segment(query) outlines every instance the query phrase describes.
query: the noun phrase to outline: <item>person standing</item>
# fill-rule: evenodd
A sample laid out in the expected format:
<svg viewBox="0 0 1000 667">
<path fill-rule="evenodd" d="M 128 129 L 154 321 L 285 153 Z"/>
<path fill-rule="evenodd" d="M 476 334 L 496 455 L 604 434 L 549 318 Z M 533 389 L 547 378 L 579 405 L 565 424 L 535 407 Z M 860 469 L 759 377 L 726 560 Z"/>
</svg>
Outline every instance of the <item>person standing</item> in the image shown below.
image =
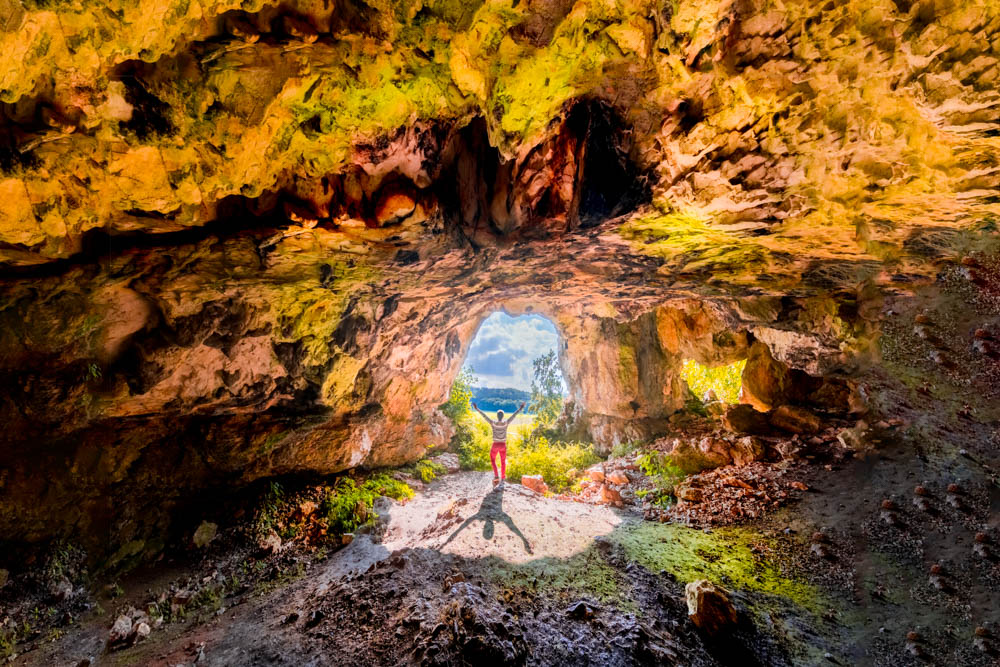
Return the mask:
<svg viewBox="0 0 1000 667">
<path fill-rule="evenodd" d="M 473 403 L 473 408 L 491 425 L 493 442 L 490 452 L 490 459 L 494 474 L 493 484 L 497 485 L 506 479 L 506 443 L 508 426 L 525 407 L 523 401 L 520 406 L 509 418 L 505 420 L 503 410 L 497 410 L 497 420 L 491 419 Z M 497 460 L 498 456 L 500 460 L 500 468 L 498 473 Z"/>
</svg>

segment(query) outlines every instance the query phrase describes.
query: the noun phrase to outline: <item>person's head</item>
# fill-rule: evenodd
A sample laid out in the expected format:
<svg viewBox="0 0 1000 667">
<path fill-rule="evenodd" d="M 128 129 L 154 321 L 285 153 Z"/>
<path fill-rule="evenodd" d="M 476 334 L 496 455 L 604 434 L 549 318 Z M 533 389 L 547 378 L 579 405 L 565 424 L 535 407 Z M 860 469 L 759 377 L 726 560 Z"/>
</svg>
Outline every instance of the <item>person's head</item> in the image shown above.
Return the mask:
<svg viewBox="0 0 1000 667">
<path fill-rule="evenodd" d="M 504 417 L 504 413 L 502 410 L 498 410 L 497 413 L 497 418 L 498 420 L 502 420 Z"/>
</svg>

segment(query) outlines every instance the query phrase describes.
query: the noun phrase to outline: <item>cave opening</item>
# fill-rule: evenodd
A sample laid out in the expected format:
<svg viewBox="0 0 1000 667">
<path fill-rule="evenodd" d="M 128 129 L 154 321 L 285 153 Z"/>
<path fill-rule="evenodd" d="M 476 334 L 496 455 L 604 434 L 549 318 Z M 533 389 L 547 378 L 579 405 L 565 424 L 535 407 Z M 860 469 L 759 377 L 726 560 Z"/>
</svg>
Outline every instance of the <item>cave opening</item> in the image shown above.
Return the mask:
<svg viewBox="0 0 1000 667">
<path fill-rule="evenodd" d="M 681 365 L 681 374 L 691 394 L 704 404 L 719 402 L 723 404 L 734 404 L 740 402 L 742 390 L 742 374 L 746 364 L 746 358 L 728 364 L 714 365 L 700 363 L 694 359 L 686 359 Z"/>
<path fill-rule="evenodd" d="M 514 426 L 532 426 L 539 418 L 545 422 L 552 422 L 561 412 L 566 390 L 566 384 L 560 364 L 560 336 L 554 323 L 544 316 L 532 313 L 513 315 L 501 310 L 491 314 L 482 321 L 469 346 L 458 382 L 470 384 L 470 401 L 475 403 L 492 418 L 497 416 L 498 411 L 509 417 L 524 403 L 525 407 L 513 422 Z"/>
</svg>

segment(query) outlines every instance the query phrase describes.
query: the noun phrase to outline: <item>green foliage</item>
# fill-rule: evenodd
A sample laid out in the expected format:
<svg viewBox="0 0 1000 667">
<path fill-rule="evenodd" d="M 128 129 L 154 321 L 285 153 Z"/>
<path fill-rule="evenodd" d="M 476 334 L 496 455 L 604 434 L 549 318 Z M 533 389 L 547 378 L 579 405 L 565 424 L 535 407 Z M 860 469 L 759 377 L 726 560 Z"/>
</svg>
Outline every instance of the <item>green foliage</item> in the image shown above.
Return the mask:
<svg viewBox="0 0 1000 667">
<path fill-rule="evenodd" d="M 549 352 L 533 360 L 532 396 L 529 411 L 535 413 L 538 427 L 543 429 L 551 427 L 562 412 L 563 403 L 562 386 L 562 376 L 555 350 Z"/>
<path fill-rule="evenodd" d="M 738 403 L 740 390 L 742 385 L 742 374 L 746 361 L 742 360 L 729 365 L 712 368 L 704 366 L 693 360 L 686 360 L 682 367 L 682 376 L 694 394 L 700 398 L 710 390 L 714 391 L 718 399 L 726 403 Z"/>
<path fill-rule="evenodd" d="M 470 413 L 471 409 L 470 401 L 474 393 L 473 385 L 477 380 L 471 368 L 463 367 L 455 379 L 451 387 L 448 401 L 440 407 L 441 411 L 455 423 Z"/>
<path fill-rule="evenodd" d="M 654 490 L 642 495 L 652 494 L 651 502 L 663 506 L 672 504 L 675 486 L 682 481 L 686 475 L 679 467 L 674 464 L 669 455 L 653 450 L 639 456 L 636 462 L 642 472 L 654 482 Z"/>
<path fill-rule="evenodd" d="M 524 427 L 513 430 L 507 444 L 507 478 L 518 482 L 523 475 L 541 475 L 549 487 L 554 491 L 559 492 L 569 487 L 572 481 L 567 474 L 570 469 L 584 469 L 600 460 L 593 450 L 591 445 L 577 442 L 558 442 L 532 433 L 530 428 Z M 462 446 L 459 455 L 463 467 L 476 470 L 491 470 L 489 452 L 492 445 L 489 428 L 484 421 L 478 420 L 482 427 L 474 429 L 475 436 Z"/>
<path fill-rule="evenodd" d="M 327 491 L 321 503 L 321 511 L 328 524 L 330 532 L 337 534 L 353 532 L 362 525 L 373 522 L 376 517 L 373 511 L 374 502 L 377 497 L 384 496 L 399 500 L 412 497 L 414 492 L 408 485 L 382 472 L 363 480 L 360 484 L 350 477 L 341 477 Z"/>
<path fill-rule="evenodd" d="M 428 459 L 424 459 L 417 462 L 414 466 L 414 473 L 422 482 L 427 483 L 432 481 L 442 474 L 446 472 L 445 466 Z"/>
<path fill-rule="evenodd" d="M 501 409 L 509 415 L 518 409 L 522 403 L 528 403 L 531 399 L 531 394 L 525 391 L 511 388 L 500 388 L 478 387 L 473 389 L 473 401 L 485 412 L 494 412 Z"/>
<path fill-rule="evenodd" d="M 609 458 L 623 458 L 634 452 L 640 450 L 644 443 L 641 441 L 631 440 L 617 443 L 612 448 Z"/>
</svg>

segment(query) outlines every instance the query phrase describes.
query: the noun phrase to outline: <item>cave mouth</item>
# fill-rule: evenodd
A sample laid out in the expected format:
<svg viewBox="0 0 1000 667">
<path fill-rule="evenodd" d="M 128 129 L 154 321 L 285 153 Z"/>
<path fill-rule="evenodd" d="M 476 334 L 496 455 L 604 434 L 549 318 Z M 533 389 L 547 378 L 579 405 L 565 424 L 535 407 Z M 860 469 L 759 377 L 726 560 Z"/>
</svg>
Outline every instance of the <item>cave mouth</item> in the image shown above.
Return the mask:
<svg viewBox="0 0 1000 667">
<path fill-rule="evenodd" d="M 481 322 L 469 346 L 458 382 L 471 384 L 471 400 L 493 418 L 499 409 L 509 416 L 515 412 L 522 403 L 526 403 L 525 412 L 517 418 L 515 425 L 532 424 L 538 416 L 534 411 L 542 406 L 533 404 L 533 395 L 547 396 L 550 404 L 545 410 L 558 416 L 566 393 L 566 384 L 560 364 L 561 337 L 554 323 L 544 316 L 534 313 L 513 315 L 498 309 Z"/>
<path fill-rule="evenodd" d="M 703 403 L 720 402 L 724 404 L 734 404 L 739 403 L 743 388 L 742 383 L 742 375 L 746 365 L 746 358 L 728 364 L 716 365 L 702 364 L 693 359 L 686 359 L 681 365 L 681 374 L 691 394 Z"/>
</svg>

